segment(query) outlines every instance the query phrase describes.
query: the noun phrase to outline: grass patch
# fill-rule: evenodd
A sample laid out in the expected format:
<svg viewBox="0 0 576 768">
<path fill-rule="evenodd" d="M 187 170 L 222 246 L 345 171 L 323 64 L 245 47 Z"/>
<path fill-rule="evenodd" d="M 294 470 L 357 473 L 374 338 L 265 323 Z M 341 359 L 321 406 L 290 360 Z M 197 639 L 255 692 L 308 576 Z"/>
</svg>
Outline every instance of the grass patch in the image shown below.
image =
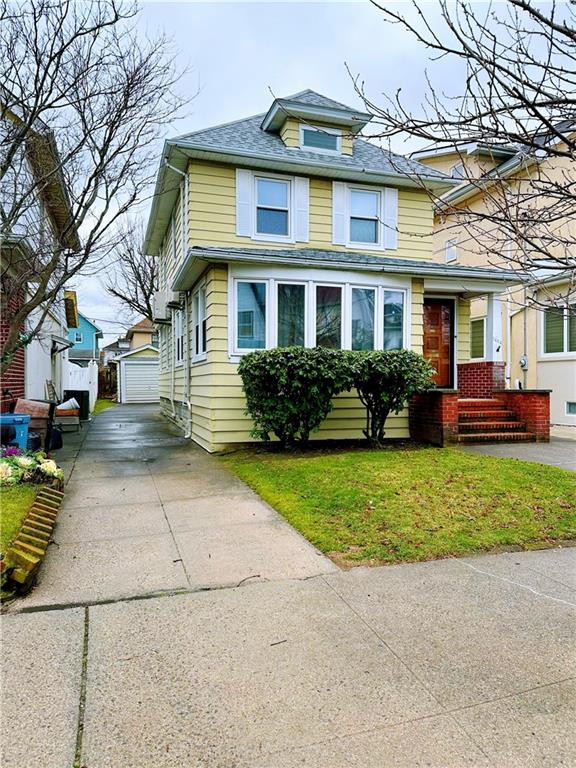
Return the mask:
<svg viewBox="0 0 576 768">
<path fill-rule="evenodd" d="M 94 417 L 103 411 L 113 407 L 117 406 L 116 402 L 108 399 L 104 399 L 99 398 L 96 401 L 92 414 Z"/>
<path fill-rule="evenodd" d="M 25 485 L 6 487 L 0 488 L 0 552 L 5 553 L 8 547 L 15 537 L 34 500 L 38 487 L 34 485 Z"/>
<path fill-rule="evenodd" d="M 303 454 L 273 453 L 251 450 L 223 456 L 220 460 L 275 508 L 316 547 L 343 565 L 390 563 L 427 560 L 502 547 L 518 546 L 526 548 L 576 537 L 576 475 L 568 470 L 510 459 L 479 456 L 452 449 L 396 447 L 383 450 L 316 451 Z"/>
</svg>

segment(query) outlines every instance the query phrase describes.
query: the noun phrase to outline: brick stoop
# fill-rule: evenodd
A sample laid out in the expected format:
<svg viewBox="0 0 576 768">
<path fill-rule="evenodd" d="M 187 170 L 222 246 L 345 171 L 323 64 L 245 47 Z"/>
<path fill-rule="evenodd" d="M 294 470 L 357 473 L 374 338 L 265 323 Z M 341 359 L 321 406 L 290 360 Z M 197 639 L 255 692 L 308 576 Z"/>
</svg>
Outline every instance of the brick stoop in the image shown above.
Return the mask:
<svg viewBox="0 0 576 768">
<path fill-rule="evenodd" d="M 528 431 L 526 422 L 519 420 L 517 413 L 497 398 L 458 398 L 458 443 L 494 442 L 516 442 L 520 441 L 531 442 L 536 441 L 536 435 Z"/>
</svg>

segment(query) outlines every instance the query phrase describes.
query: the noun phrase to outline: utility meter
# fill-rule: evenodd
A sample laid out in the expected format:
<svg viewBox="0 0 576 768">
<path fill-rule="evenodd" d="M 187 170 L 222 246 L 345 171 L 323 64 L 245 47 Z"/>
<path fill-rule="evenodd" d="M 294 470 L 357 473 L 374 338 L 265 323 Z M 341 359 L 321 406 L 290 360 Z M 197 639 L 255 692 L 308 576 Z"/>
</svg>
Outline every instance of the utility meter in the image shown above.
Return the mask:
<svg viewBox="0 0 576 768">
<path fill-rule="evenodd" d="M 520 368 L 524 371 L 528 369 L 528 358 L 526 355 L 522 355 L 519 360 L 519 362 Z"/>
</svg>

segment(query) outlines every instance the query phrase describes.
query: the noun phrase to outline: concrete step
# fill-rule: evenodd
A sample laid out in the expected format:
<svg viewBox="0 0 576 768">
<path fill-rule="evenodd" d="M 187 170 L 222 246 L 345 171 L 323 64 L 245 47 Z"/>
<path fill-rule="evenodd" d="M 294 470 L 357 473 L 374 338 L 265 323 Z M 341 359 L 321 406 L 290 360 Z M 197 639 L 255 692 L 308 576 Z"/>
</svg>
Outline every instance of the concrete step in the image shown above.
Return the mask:
<svg viewBox="0 0 576 768">
<path fill-rule="evenodd" d="M 512 420 L 506 421 L 488 421 L 472 422 L 474 421 L 462 422 L 459 425 L 459 429 L 460 433 L 466 433 L 477 432 L 482 433 L 488 431 L 514 431 L 518 432 L 525 431 L 526 425 L 525 423 Z"/>
<path fill-rule="evenodd" d="M 491 432 L 477 433 L 459 434 L 457 442 L 470 444 L 471 443 L 498 442 L 535 442 L 536 438 L 533 433 L 525 432 Z"/>
</svg>

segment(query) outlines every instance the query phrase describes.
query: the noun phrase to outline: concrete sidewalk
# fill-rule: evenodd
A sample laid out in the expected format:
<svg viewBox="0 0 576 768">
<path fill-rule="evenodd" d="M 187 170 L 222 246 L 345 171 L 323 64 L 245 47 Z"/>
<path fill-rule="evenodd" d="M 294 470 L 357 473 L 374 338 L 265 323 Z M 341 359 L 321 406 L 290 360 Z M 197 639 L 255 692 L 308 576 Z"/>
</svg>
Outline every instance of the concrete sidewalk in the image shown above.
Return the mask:
<svg viewBox="0 0 576 768">
<path fill-rule="evenodd" d="M 78 449 L 68 440 L 73 470 L 57 538 L 37 589 L 3 618 L 4 706 L 3 768 L 297 768 L 414 768 L 425 765 L 437 768 L 548 768 L 576 765 L 574 676 L 576 621 L 576 549 L 566 548 L 340 572 L 213 459 L 171 433 L 152 410 L 121 407 L 101 415 Z"/>
</svg>

